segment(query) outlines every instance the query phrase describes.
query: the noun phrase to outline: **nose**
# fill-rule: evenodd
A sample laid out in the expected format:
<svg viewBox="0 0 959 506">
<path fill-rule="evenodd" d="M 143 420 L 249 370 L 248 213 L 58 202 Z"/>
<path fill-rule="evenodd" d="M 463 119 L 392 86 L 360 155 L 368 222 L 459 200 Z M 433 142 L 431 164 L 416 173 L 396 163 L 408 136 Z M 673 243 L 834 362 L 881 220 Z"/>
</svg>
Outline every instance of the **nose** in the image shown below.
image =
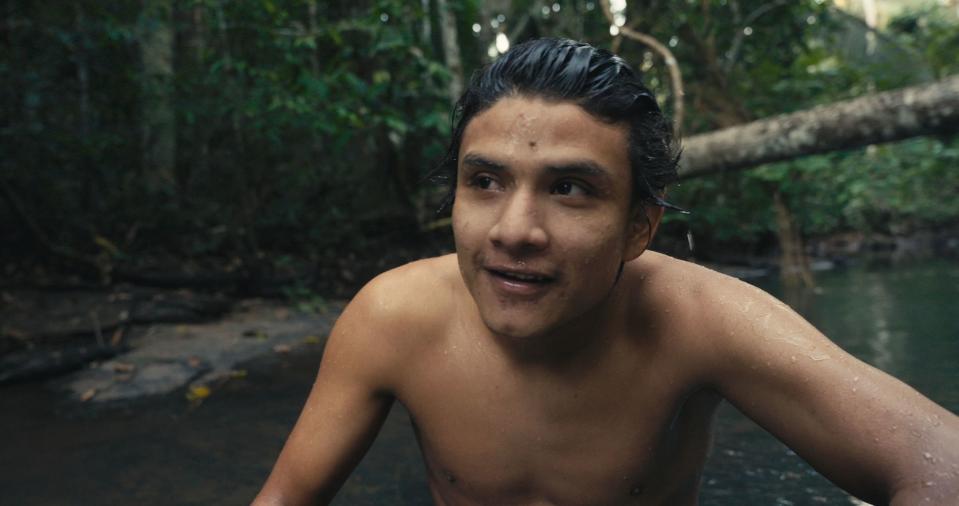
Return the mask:
<svg viewBox="0 0 959 506">
<path fill-rule="evenodd" d="M 536 199 L 532 192 L 519 190 L 512 193 L 504 202 L 497 221 L 490 230 L 489 237 L 492 243 L 512 253 L 519 253 L 542 250 L 549 244 L 549 238 L 543 223 L 543 214 L 538 207 Z"/>
</svg>

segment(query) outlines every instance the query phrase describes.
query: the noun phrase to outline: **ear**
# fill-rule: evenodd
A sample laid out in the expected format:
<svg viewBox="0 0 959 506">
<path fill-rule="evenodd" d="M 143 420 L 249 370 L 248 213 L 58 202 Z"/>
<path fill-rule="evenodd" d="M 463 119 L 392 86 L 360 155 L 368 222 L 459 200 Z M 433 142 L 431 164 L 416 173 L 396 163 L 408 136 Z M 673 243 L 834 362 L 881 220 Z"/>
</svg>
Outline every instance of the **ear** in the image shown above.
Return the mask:
<svg viewBox="0 0 959 506">
<path fill-rule="evenodd" d="M 624 250 L 623 261 L 628 262 L 638 257 L 647 249 L 653 238 L 656 232 L 664 214 L 664 208 L 657 205 L 651 205 L 637 204 L 632 212 L 627 235 L 627 241 Z"/>
</svg>

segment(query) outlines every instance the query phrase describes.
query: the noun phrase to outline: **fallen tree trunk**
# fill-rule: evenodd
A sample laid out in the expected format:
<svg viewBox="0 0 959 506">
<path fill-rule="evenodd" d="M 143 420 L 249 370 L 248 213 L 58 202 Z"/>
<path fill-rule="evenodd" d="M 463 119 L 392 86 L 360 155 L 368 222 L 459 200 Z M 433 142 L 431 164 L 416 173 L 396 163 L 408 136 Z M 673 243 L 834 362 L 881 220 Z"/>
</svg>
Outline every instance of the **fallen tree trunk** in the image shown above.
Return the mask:
<svg viewBox="0 0 959 506">
<path fill-rule="evenodd" d="M 776 116 L 729 128 L 688 137 L 684 142 L 679 177 L 685 179 L 714 173 L 748 168 L 767 163 L 792 159 L 804 156 L 889 142 L 925 135 L 959 131 L 959 76 L 951 76 L 933 83 L 865 96 L 794 113 Z"/>
</svg>

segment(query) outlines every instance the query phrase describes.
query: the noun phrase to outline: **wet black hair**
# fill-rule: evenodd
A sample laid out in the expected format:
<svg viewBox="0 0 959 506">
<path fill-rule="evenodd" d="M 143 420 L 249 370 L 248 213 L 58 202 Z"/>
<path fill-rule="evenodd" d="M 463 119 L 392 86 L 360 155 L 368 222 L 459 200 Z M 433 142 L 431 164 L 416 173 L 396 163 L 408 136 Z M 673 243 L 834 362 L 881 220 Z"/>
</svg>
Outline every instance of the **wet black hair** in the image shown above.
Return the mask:
<svg viewBox="0 0 959 506">
<path fill-rule="evenodd" d="M 458 156 L 464 132 L 471 119 L 506 96 L 528 96 L 560 101 L 572 101 L 596 118 L 609 123 L 626 123 L 629 129 L 628 145 L 633 184 L 632 197 L 633 204 L 649 204 L 684 211 L 662 199 L 665 187 L 676 180 L 679 150 L 674 146 L 670 127 L 653 94 L 623 59 L 607 51 L 582 42 L 556 38 L 542 38 L 528 41 L 513 47 L 494 62 L 475 72 L 467 88 L 455 106 L 452 117 L 452 137 L 446 156 L 431 175 L 431 179 L 448 185 L 448 191 L 439 211 L 449 211 L 455 198 Z"/>
</svg>

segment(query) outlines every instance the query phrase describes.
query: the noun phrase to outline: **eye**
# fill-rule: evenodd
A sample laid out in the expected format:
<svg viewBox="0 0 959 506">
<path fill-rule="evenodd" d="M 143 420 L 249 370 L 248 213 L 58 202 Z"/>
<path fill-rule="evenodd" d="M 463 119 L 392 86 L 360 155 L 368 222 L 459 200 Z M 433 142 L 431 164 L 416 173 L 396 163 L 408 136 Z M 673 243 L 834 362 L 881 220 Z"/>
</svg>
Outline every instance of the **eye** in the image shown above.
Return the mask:
<svg viewBox="0 0 959 506">
<path fill-rule="evenodd" d="M 469 181 L 469 185 L 484 190 L 490 190 L 495 191 L 502 188 L 498 181 L 494 178 L 488 175 L 480 174 L 472 177 Z"/>
<path fill-rule="evenodd" d="M 560 195 L 576 197 L 582 196 L 586 196 L 590 194 L 589 190 L 584 185 L 571 181 L 561 181 L 555 185 L 551 191 L 551 193 Z"/>
</svg>

